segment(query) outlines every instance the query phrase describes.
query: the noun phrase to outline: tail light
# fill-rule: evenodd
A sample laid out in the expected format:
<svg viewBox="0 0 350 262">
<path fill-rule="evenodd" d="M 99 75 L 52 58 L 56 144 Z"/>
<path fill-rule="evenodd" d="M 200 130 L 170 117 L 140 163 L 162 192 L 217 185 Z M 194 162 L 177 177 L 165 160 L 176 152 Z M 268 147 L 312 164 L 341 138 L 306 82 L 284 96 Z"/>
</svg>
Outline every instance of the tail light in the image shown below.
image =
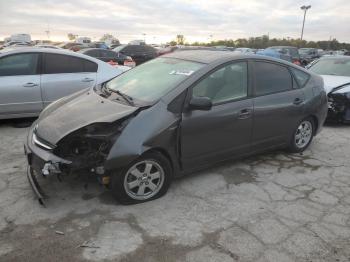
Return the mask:
<svg viewBox="0 0 350 262">
<path fill-rule="evenodd" d="M 131 58 L 133 57 L 127 56 L 125 60 L 124 61 L 124 66 L 135 67 L 136 65 L 135 61 Z"/>
<path fill-rule="evenodd" d="M 117 66 L 118 64 L 118 63 L 112 60 L 111 60 L 108 62 L 107 63 L 113 66 Z"/>
<path fill-rule="evenodd" d="M 296 59 L 297 60 L 293 60 L 293 64 L 295 64 L 299 66 L 301 66 L 301 65 L 300 61 Z"/>
</svg>

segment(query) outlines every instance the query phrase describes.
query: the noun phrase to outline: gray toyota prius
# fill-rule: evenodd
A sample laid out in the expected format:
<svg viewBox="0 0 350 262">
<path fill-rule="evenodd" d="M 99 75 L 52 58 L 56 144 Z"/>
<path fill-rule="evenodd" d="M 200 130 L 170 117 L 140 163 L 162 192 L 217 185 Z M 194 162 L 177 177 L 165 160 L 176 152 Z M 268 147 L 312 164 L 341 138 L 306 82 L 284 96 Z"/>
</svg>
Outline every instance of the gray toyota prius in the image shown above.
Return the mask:
<svg viewBox="0 0 350 262">
<path fill-rule="evenodd" d="M 31 185 L 38 198 L 42 203 L 44 195 L 39 181 L 41 177 L 56 175 L 68 175 L 77 171 L 95 175 L 99 181 L 110 189 L 120 203 L 125 204 L 138 203 L 155 199 L 165 194 L 174 177 L 190 173 L 221 161 L 242 157 L 277 148 L 287 148 L 291 152 L 301 152 L 307 148 L 316 134 L 320 131 L 327 114 L 327 98 L 321 77 L 285 61 L 261 56 L 250 56 L 234 54 L 222 51 L 202 51 L 181 51 L 159 57 L 122 74 L 111 80 L 88 90 L 84 90 L 59 100 L 47 107 L 30 129 L 25 146 L 25 152 L 29 163 L 27 175 Z"/>
</svg>

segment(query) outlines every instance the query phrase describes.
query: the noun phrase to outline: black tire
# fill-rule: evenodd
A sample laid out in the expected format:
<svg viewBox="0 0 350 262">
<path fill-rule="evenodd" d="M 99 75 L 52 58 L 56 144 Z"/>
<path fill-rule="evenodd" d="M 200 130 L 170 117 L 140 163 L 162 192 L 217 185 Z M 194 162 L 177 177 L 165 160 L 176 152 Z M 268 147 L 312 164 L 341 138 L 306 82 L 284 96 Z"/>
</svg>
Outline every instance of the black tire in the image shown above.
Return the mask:
<svg viewBox="0 0 350 262">
<path fill-rule="evenodd" d="M 308 117 L 299 122 L 293 133 L 292 137 L 290 140 L 290 144 L 288 148 L 288 151 L 292 153 L 300 153 L 307 149 L 308 147 L 311 143 L 313 139 L 315 132 L 315 123 L 313 119 L 314 118 Z M 312 129 L 311 131 L 311 135 L 310 139 L 306 144 L 302 146 L 298 146 L 296 142 L 296 136 L 298 133 L 298 129 L 301 124 L 306 122 L 309 123 L 310 123 Z"/>
<path fill-rule="evenodd" d="M 143 155 L 129 165 L 118 172 L 112 174 L 111 183 L 111 187 L 112 193 L 119 203 L 126 205 L 136 204 L 145 202 L 153 200 L 158 198 L 164 195 L 168 190 L 170 186 L 173 176 L 173 172 L 172 167 L 169 161 L 165 156 L 160 153 L 156 152 L 150 152 Z M 157 163 L 161 167 L 164 172 L 163 181 L 156 194 L 148 198 L 142 199 L 136 199 L 132 197 L 128 194 L 124 184 L 127 175 L 129 170 L 136 165 L 145 161 L 151 161 Z"/>
</svg>

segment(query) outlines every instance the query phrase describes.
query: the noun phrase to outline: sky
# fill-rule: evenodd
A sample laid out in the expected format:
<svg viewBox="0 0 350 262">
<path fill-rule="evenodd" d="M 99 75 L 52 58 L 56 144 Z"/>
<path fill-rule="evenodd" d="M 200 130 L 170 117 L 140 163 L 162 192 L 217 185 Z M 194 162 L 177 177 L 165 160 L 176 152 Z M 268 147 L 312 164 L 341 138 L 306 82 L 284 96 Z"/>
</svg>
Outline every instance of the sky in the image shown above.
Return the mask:
<svg viewBox="0 0 350 262">
<path fill-rule="evenodd" d="M 305 40 L 327 40 L 331 37 L 343 42 L 350 42 L 350 0 L 189 0 L 30 0 L 0 0 L 0 40 L 13 34 L 22 33 L 30 33 L 33 39 L 48 39 L 48 34 L 44 31 L 49 31 L 49 39 L 54 41 L 68 41 L 67 34 L 71 33 L 81 36 L 87 36 L 97 41 L 104 33 L 109 33 L 115 36 L 123 43 L 136 39 L 146 39 L 146 43 L 164 43 L 175 39 L 177 34 L 183 34 L 188 42 L 198 41 L 207 42 L 211 40 L 244 38 L 249 37 L 255 37 L 267 34 L 271 37 L 282 38 L 300 38 L 303 16 L 302 5 L 313 5 L 307 13 L 304 36 Z"/>
</svg>

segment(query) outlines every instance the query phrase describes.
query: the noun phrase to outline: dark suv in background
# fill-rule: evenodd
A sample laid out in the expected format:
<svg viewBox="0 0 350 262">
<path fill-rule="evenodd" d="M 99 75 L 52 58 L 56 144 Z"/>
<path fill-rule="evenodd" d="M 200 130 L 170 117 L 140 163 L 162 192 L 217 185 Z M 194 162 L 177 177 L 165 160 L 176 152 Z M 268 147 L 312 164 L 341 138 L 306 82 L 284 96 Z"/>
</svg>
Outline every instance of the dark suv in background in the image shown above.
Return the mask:
<svg viewBox="0 0 350 262">
<path fill-rule="evenodd" d="M 299 51 L 300 56 L 302 65 L 305 66 L 316 59 L 320 58 L 320 53 L 319 55 L 318 49 L 314 48 L 300 48 Z"/>
<path fill-rule="evenodd" d="M 81 53 L 98 59 L 107 62 L 114 62 L 120 65 L 124 65 L 129 62 L 133 62 L 132 58 L 120 52 L 119 53 L 111 50 L 107 50 L 102 48 L 87 48 L 79 51 L 79 53 Z"/>
<path fill-rule="evenodd" d="M 157 50 L 151 46 L 147 45 L 134 45 L 128 44 L 130 45 L 123 45 L 119 46 L 112 50 L 123 55 L 130 56 L 136 63 L 136 65 L 138 65 L 148 61 L 156 57 L 157 57 Z"/>
<path fill-rule="evenodd" d="M 269 49 L 275 50 L 284 55 L 289 55 L 291 58 L 293 63 L 297 65 L 302 65 L 300 55 L 297 48 L 296 47 L 288 46 L 274 46 L 266 48 Z"/>
</svg>

